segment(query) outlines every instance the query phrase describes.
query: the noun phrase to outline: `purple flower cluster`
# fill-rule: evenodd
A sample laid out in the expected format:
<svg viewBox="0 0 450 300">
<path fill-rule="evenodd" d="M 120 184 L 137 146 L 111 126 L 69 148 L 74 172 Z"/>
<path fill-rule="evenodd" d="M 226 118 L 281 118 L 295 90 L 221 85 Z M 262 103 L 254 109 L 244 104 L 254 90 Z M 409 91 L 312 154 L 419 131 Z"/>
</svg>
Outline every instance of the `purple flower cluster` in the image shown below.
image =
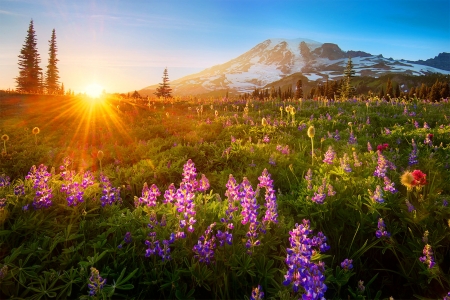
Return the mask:
<svg viewBox="0 0 450 300">
<path fill-rule="evenodd" d="M 357 167 L 358 167 L 362 166 L 362 162 L 359 161 L 357 154 L 354 150 L 352 154 L 353 156 L 354 162 L 354 166 Z"/>
<path fill-rule="evenodd" d="M 262 292 L 262 289 L 260 285 L 259 285 L 253 289 L 251 295 L 250 300 L 260 300 L 264 299 L 264 292 Z"/>
<path fill-rule="evenodd" d="M 124 243 L 126 244 L 128 244 L 132 242 L 132 239 L 131 232 L 126 232 L 125 236 L 124 237 L 124 238 L 123 243 L 122 242 L 121 245 L 120 243 L 118 247 L 120 250 L 123 246 L 123 244 Z"/>
<path fill-rule="evenodd" d="M 0 174 L 0 188 L 3 188 L 10 185 L 10 177 L 5 175 L 6 174 L 2 174 L 1 176 Z"/>
<path fill-rule="evenodd" d="M 352 172 L 352 168 L 350 166 L 350 161 L 349 157 L 347 153 L 344 153 L 343 157 L 341 158 L 340 159 L 340 165 L 342 169 L 346 172 Z"/>
<path fill-rule="evenodd" d="M 385 186 L 383 188 L 384 191 L 388 191 L 392 193 L 393 194 L 397 192 L 396 188 L 395 187 L 395 183 L 390 180 L 386 175 L 383 179 L 384 181 Z"/>
<path fill-rule="evenodd" d="M 378 161 L 377 166 L 375 170 L 373 175 L 376 177 L 384 178 L 385 177 L 388 170 L 389 169 L 394 170 L 396 169 L 395 165 L 384 157 L 381 151 L 377 151 L 378 157 Z"/>
<path fill-rule="evenodd" d="M 6 202 L 6 198 L 0 198 L 0 210 L 3 210 L 4 206 L 5 207 L 7 203 Z"/>
<path fill-rule="evenodd" d="M 88 285 L 89 291 L 89 296 L 95 296 L 103 287 L 106 282 L 106 279 L 104 279 L 99 275 L 99 271 L 96 268 L 92 267 L 91 268 L 91 276 L 90 276 Z"/>
<path fill-rule="evenodd" d="M 357 139 L 353 132 L 354 131 L 350 131 L 349 140 L 348 139 L 348 144 L 357 144 Z"/>
<path fill-rule="evenodd" d="M 23 183 L 21 183 L 14 187 L 14 194 L 17 196 L 25 195 L 25 187 Z"/>
<path fill-rule="evenodd" d="M 270 174 L 268 173 L 267 169 L 264 169 L 261 176 L 257 178 L 259 181 L 258 188 L 265 188 L 265 198 L 266 204 L 265 202 L 266 210 L 265 215 L 262 222 L 266 225 L 270 224 L 271 222 L 278 223 L 277 202 L 275 191 L 273 187 L 273 181 Z"/>
<path fill-rule="evenodd" d="M 284 155 L 289 155 L 290 153 L 289 147 L 288 145 L 282 146 L 281 145 L 277 145 L 276 148 L 276 150 L 283 154 Z"/>
<path fill-rule="evenodd" d="M 353 269 L 353 265 L 352 264 L 353 260 L 352 259 L 348 260 L 350 259 L 346 259 L 342 262 L 341 263 L 341 268 L 345 270 L 349 270 Z"/>
<path fill-rule="evenodd" d="M 308 236 L 314 232 L 310 228 L 310 224 L 309 220 L 303 220 L 302 224 L 295 224 L 295 228 L 289 232 L 290 236 L 289 239 L 291 248 L 287 248 L 287 257 L 285 261 L 288 267 L 288 270 L 283 283 L 286 286 L 292 283 L 294 292 L 298 292 L 300 287 L 304 290 L 303 299 L 322 299 L 328 287 L 324 284 L 325 278 L 324 274 L 325 268 L 325 264 L 321 262 L 316 263 L 310 260 L 314 254 L 327 251 L 329 247 L 326 243 L 326 238 L 321 231 L 316 236 L 310 237 Z"/>
<path fill-rule="evenodd" d="M 156 239 L 156 232 L 153 231 L 148 234 L 151 240 L 146 240 L 145 243 L 147 247 L 145 257 L 149 257 L 152 255 L 157 255 L 161 257 L 163 261 L 170 260 L 171 258 L 170 254 L 171 252 L 170 245 L 174 242 L 176 237 L 175 233 L 171 233 L 169 240 L 162 240 L 162 246 L 160 245 L 160 241 Z M 156 213 L 153 212 L 149 218 L 149 222 L 148 227 L 153 230 L 158 224 L 163 228 L 166 224 L 165 216 L 163 216 L 159 224 L 157 220 Z"/>
<path fill-rule="evenodd" d="M 102 196 L 100 199 L 102 208 L 106 205 L 111 205 L 118 202 L 120 203 L 121 202 L 120 191 L 120 187 L 116 187 L 118 188 L 113 187 L 108 177 L 102 174 L 100 174 L 100 178 L 102 190 Z"/>
<path fill-rule="evenodd" d="M 390 233 L 385 230 L 385 224 L 382 218 L 379 218 L 378 223 L 378 230 L 376 232 L 376 236 L 377 238 L 386 237 L 390 237 Z"/>
<path fill-rule="evenodd" d="M 333 146 L 329 146 L 327 152 L 326 152 L 324 157 L 323 162 L 329 164 L 333 164 L 333 160 L 334 160 L 336 154 L 332 147 Z"/>
<path fill-rule="evenodd" d="M 408 212 L 413 212 L 415 209 L 415 207 L 407 200 L 405 200 L 406 206 L 407 204 Z"/>
<path fill-rule="evenodd" d="M 265 135 L 262 141 L 265 143 L 269 143 L 270 141 L 269 136 L 267 135 Z"/>
<path fill-rule="evenodd" d="M 375 192 L 373 192 L 370 190 L 369 189 L 370 198 L 375 202 L 380 203 L 384 203 L 383 192 L 383 191 L 380 185 L 377 185 Z"/>
<path fill-rule="evenodd" d="M 371 144 L 370 143 L 369 141 L 367 144 L 367 148 L 368 152 L 372 152 L 373 150 L 373 148 Z"/>
<path fill-rule="evenodd" d="M 37 168 L 33 165 L 25 179 L 33 181 L 33 187 L 36 191 L 35 197 L 33 201 L 33 207 L 36 209 L 46 208 L 52 205 L 52 190 L 49 186 L 48 183 L 52 175 L 47 171 L 47 167 L 42 164 Z"/>
<path fill-rule="evenodd" d="M 207 191 L 209 189 L 210 185 L 209 181 L 205 175 L 203 174 L 202 173 L 201 178 L 198 182 L 198 184 L 197 191 L 202 192 L 202 193 Z"/>
<path fill-rule="evenodd" d="M 298 130 L 301 131 L 307 128 L 307 125 L 304 123 L 303 123 L 298 126 Z"/>
<path fill-rule="evenodd" d="M 160 191 L 159 190 L 155 184 L 152 184 L 150 188 L 149 188 L 147 183 L 145 181 L 142 191 L 142 196 L 138 198 L 136 196 L 135 199 L 135 206 L 137 207 L 142 204 L 146 205 L 149 207 L 156 206 L 157 197 L 161 195 Z"/>
<path fill-rule="evenodd" d="M 409 156 L 409 166 L 411 166 L 417 164 L 418 164 L 418 151 L 417 146 L 413 138 L 411 144 L 413 149 L 412 150 Z"/>
<path fill-rule="evenodd" d="M 424 247 L 423 252 L 423 256 L 419 258 L 420 261 L 428 266 L 430 269 L 434 267 L 435 263 L 433 256 L 433 251 L 430 245 L 428 244 L 427 243 Z"/>
<path fill-rule="evenodd" d="M 200 236 L 198 242 L 193 248 L 193 252 L 195 253 L 194 257 L 200 260 L 198 261 L 208 264 L 214 259 L 214 251 L 216 247 L 216 237 L 214 234 L 213 229 L 217 222 L 213 222 L 215 223 L 210 224 L 205 231 L 204 235 Z"/>
<path fill-rule="evenodd" d="M 193 225 L 196 223 L 196 219 L 193 217 L 196 215 L 194 199 L 195 196 L 192 184 L 183 182 L 180 183 L 180 187 L 177 191 L 175 197 L 175 205 L 179 214 L 180 214 L 179 225 L 180 230 L 176 234 L 176 238 L 185 238 L 186 236 L 184 230 L 186 226 L 188 231 L 192 233 L 194 229 Z"/>
<path fill-rule="evenodd" d="M 94 181 L 93 175 L 90 171 L 86 171 L 83 176 L 82 184 L 74 181 L 74 171 L 67 171 L 66 166 L 61 166 L 60 168 L 63 172 L 60 174 L 65 181 L 69 182 L 62 184 L 61 188 L 61 192 L 65 193 L 69 196 L 66 199 L 69 206 L 75 206 L 79 203 L 82 203 L 85 189 L 89 186 L 93 185 Z"/>
<path fill-rule="evenodd" d="M 314 202 L 319 204 L 323 204 L 327 196 L 334 196 L 336 193 L 332 185 L 327 183 L 326 180 L 326 178 L 323 178 L 322 183 L 322 185 L 318 188 L 317 192 L 314 192 L 314 196 L 310 199 Z"/>
<path fill-rule="evenodd" d="M 169 203 L 173 203 L 175 200 L 175 198 L 177 190 L 174 184 L 172 183 L 171 183 L 168 188 L 165 192 L 164 194 L 164 198 L 163 203 L 165 204 Z"/>
</svg>

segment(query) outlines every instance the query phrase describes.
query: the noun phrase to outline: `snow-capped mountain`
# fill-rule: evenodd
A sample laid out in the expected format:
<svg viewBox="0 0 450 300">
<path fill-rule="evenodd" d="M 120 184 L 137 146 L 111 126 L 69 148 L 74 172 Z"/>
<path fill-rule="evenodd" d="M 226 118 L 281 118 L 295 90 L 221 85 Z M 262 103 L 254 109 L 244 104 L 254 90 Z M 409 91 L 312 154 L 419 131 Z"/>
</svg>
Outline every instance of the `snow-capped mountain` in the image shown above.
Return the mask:
<svg viewBox="0 0 450 300">
<path fill-rule="evenodd" d="M 251 92 L 256 88 L 260 88 L 289 75 L 299 72 L 312 81 L 318 80 L 337 79 L 342 76 L 349 57 L 351 57 L 357 76 L 368 76 L 377 77 L 382 74 L 390 72 L 417 75 L 423 75 L 429 73 L 435 73 L 450 74 L 450 71 L 424 65 L 423 61 L 415 62 L 385 58 L 381 55 L 374 55 L 360 51 L 342 51 L 337 44 L 323 43 L 307 39 L 300 38 L 298 39 L 269 39 L 257 45 L 247 52 L 223 64 L 214 66 L 197 73 L 169 82 L 175 95 L 201 94 L 216 90 L 227 90 L 240 93 Z M 157 86 L 153 85 L 140 90 L 140 94 L 152 94 Z"/>
</svg>

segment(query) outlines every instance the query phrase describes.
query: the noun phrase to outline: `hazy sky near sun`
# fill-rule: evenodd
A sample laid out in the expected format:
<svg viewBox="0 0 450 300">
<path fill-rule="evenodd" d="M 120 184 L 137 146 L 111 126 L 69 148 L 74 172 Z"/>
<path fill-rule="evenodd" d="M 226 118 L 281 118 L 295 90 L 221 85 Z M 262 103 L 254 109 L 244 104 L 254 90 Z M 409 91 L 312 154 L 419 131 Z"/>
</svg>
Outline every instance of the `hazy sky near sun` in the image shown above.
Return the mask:
<svg viewBox="0 0 450 300">
<path fill-rule="evenodd" d="M 415 60 L 433 58 L 441 52 L 450 52 L 450 0 L 315 0 L 279 1 L 251 0 L 89 0 L 0 0 L 0 89 L 15 88 L 15 78 L 18 74 L 18 56 L 25 40 L 30 20 L 33 19 L 41 58 L 41 66 L 45 72 L 48 61 L 48 44 L 53 27 L 56 31 L 60 77 L 67 90 L 83 91 L 86 86 L 94 82 L 104 86 L 107 92 L 126 92 L 140 89 L 160 82 L 164 68 L 168 68 L 170 81 L 215 65 L 224 63 L 240 55 L 268 38 L 306 38 L 322 42 L 336 43 L 344 50 L 360 50 L 393 58 Z"/>
</svg>

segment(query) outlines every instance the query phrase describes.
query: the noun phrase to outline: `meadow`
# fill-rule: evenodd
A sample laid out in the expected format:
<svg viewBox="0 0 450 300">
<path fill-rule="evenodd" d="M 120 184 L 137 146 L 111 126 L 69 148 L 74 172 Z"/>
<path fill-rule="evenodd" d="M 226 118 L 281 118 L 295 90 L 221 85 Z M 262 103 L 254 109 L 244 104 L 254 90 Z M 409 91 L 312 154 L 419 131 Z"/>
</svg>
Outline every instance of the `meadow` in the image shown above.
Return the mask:
<svg viewBox="0 0 450 300">
<path fill-rule="evenodd" d="M 0 299 L 24 299 L 314 299 L 449 299 L 450 293 L 450 104 L 446 98 L 437 103 L 421 99 L 381 99 L 374 97 L 341 102 L 323 99 L 309 100 L 250 99 L 246 100 L 181 98 L 164 101 L 119 98 L 107 95 L 96 101 L 81 97 L 1 94 L 0 99 L 0 129 L 2 154 L 0 160 Z"/>
</svg>

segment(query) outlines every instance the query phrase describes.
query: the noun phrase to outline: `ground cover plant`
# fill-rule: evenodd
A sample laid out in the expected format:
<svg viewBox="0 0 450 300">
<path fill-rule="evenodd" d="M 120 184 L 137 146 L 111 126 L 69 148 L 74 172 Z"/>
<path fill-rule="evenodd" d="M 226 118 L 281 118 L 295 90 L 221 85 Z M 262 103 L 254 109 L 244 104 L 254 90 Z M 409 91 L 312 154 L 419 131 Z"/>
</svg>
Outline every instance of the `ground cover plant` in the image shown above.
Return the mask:
<svg viewBox="0 0 450 300">
<path fill-rule="evenodd" d="M 0 291 L 2 298 L 197 299 L 296 299 L 344 298 L 359 299 L 418 299 L 450 297 L 450 184 L 450 126 L 448 101 L 432 102 L 420 99 L 380 99 L 375 97 L 341 102 L 326 100 L 239 100 L 219 99 L 125 100 L 112 97 L 90 102 L 81 97 L 8 95 L 0 98 L 2 121 L 0 129 L 2 153 L 0 163 Z"/>
</svg>

